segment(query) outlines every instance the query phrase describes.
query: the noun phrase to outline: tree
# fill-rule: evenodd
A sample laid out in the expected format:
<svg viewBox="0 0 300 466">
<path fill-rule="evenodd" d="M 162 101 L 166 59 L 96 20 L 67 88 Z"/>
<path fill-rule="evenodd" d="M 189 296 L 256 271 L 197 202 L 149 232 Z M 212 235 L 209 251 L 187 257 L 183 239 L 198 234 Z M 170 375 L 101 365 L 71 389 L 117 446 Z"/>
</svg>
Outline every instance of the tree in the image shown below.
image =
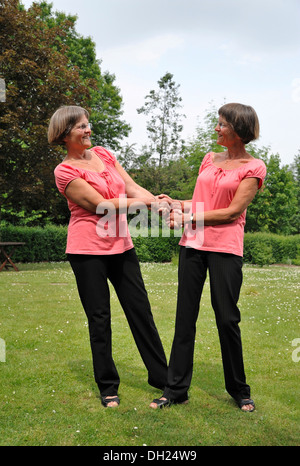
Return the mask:
<svg viewBox="0 0 300 466">
<path fill-rule="evenodd" d="M 298 212 L 297 189 L 292 173 L 287 165 L 280 167 L 280 154 L 270 154 L 267 158 L 263 156 L 259 157 L 265 161 L 267 168 L 267 174 L 263 188 L 257 195 L 248 208 L 247 216 L 246 231 L 267 231 L 271 233 L 289 235 L 297 233 L 296 220 Z M 259 153 L 256 152 L 257 157 Z"/>
<path fill-rule="evenodd" d="M 2 44 L 0 54 L 0 76 L 6 81 L 6 101 L 0 105 L 0 133 L 1 193 L 5 193 L 1 203 L 6 210 L 15 211 L 48 210 L 48 202 L 53 184 L 53 168 L 60 159 L 60 152 L 49 149 L 46 132 L 49 118 L 56 108 L 63 104 L 79 104 L 90 100 L 89 90 L 81 81 L 77 70 L 69 67 L 64 47 L 60 43 L 59 38 L 66 32 L 57 28 L 47 29 L 43 28 L 40 20 L 35 20 L 39 10 L 36 5 L 29 13 L 20 9 L 17 0 L 2 0 L 0 12 L 0 40 Z M 61 51 L 55 50 L 56 45 Z"/>
<path fill-rule="evenodd" d="M 175 155 L 179 155 L 184 141 L 180 139 L 180 134 L 183 129 L 181 122 L 183 115 L 177 112 L 181 107 L 181 98 L 178 91 L 179 87 L 174 81 L 172 73 L 166 73 L 158 82 L 158 91 L 152 90 L 145 98 L 145 105 L 136 110 L 139 114 L 143 114 L 151 116 L 147 123 L 148 136 L 151 142 L 150 147 L 150 151 L 158 154 L 159 166 Z"/>
<path fill-rule="evenodd" d="M 17 221 L 25 213 L 29 218 L 33 210 L 41 214 L 34 217 L 43 223 L 43 219 L 66 223 L 69 215 L 66 209 L 66 203 L 58 193 L 54 182 L 53 169 L 61 160 L 63 152 L 59 147 L 50 148 L 47 139 L 47 130 L 49 119 L 55 110 L 62 105 L 79 105 L 89 109 L 97 131 L 96 138 L 101 138 L 101 134 L 99 121 L 108 121 L 107 127 L 102 131 L 102 141 L 111 147 L 117 144 L 118 136 L 126 135 L 129 128 L 119 120 L 121 112 L 121 98 L 113 84 L 114 77 L 106 73 L 102 74 L 95 56 L 95 47 L 90 39 L 78 38 L 75 31 L 75 17 L 66 17 L 63 13 L 52 15 L 50 6 L 44 1 L 41 6 L 34 4 L 27 12 L 17 0 L 0 0 L 0 78 L 4 78 L 6 85 L 6 101 L 0 103 L 0 164 L 1 204 L 2 218 L 8 221 Z M 113 135 L 106 129 L 110 126 L 114 130 Z M 100 107 L 105 109 L 100 115 Z"/>
<path fill-rule="evenodd" d="M 199 168 L 204 157 L 209 151 L 218 152 L 225 150 L 216 143 L 217 137 L 215 130 L 218 120 L 218 113 L 212 101 L 210 104 L 210 108 L 206 110 L 206 114 L 204 117 L 202 124 L 198 124 L 194 137 L 189 140 L 185 145 L 183 156 L 191 170 L 190 177 L 187 181 L 188 186 L 185 186 L 184 190 L 187 194 L 186 199 L 191 198 L 193 193 L 199 170 Z"/>
<path fill-rule="evenodd" d="M 63 45 L 66 46 L 66 53 L 69 59 L 69 66 L 77 68 L 81 81 L 85 83 L 89 89 L 90 95 L 90 105 L 91 111 L 90 120 L 93 126 L 93 131 L 92 140 L 95 145 L 101 145 L 111 149 L 116 150 L 120 148 L 120 141 L 130 133 L 131 127 L 121 119 L 123 113 L 121 92 L 115 85 L 115 76 L 107 71 L 102 72 L 101 67 L 101 61 L 96 59 L 96 48 L 95 44 L 90 37 L 84 37 L 77 33 L 75 26 L 77 17 L 60 12 L 52 12 L 52 5 L 44 1 L 39 4 L 41 11 L 40 18 L 43 22 L 44 28 L 46 25 L 50 28 L 57 27 L 63 27 L 65 31 L 65 35 L 60 38 Z M 94 83 L 91 87 L 91 82 Z"/>
<path fill-rule="evenodd" d="M 125 158 L 130 164 L 127 169 L 129 173 L 136 182 L 154 194 L 165 193 L 175 199 L 186 199 L 190 198 L 189 184 L 188 182 L 191 176 L 191 170 L 186 161 L 183 157 L 179 157 L 173 160 L 170 160 L 162 166 L 157 165 L 150 155 L 152 155 L 147 146 L 143 146 L 140 154 L 138 155 L 129 151 L 129 158 Z M 122 158 L 119 158 L 120 162 L 125 166 L 122 162 Z"/>
<path fill-rule="evenodd" d="M 296 185 L 297 201 L 297 213 L 294 218 L 294 223 L 296 230 L 299 235 L 300 231 L 300 150 L 299 150 L 297 155 L 294 157 L 294 161 L 292 165 L 291 166 L 291 172 Z"/>
</svg>

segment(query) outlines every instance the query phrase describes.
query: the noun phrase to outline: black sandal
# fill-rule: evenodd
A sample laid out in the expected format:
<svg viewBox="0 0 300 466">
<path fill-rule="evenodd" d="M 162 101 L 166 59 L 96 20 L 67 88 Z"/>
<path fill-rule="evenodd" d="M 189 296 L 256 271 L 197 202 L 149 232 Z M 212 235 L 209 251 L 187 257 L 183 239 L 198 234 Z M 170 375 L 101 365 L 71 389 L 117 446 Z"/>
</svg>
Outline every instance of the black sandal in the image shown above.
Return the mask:
<svg viewBox="0 0 300 466">
<path fill-rule="evenodd" d="M 163 399 L 159 398 L 161 399 L 155 399 L 151 402 L 157 404 L 157 408 L 153 408 L 155 409 L 159 408 L 161 409 L 168 406 L 168 407 L 172 405 L 173 404 L 186 404 L 188 403 L 188 399 L 187 399 L 180 401 L 173 400 L 167 399 Z"/>
<path fill-rule="evenodd" d="M 108 408 L 113 408 L 112 406 L 108 406 L 109 403 L 111 402 L 115 402 L 119 405 L 120 404 L 120 400 L 118 396 L 111 397 L 105 396 L 101 398 L 101 402 L 102 404 L 105 408 L 110 407 Z"/>
<path fill-rule="evenodd" d="M 157 404 L 157 408 L 153 408 L 155 409 L 159 408 L 161 409 L 163 408 L 171 405 L 171 401 L 168 399 L 155 399 L 151 402 Z"/>
<path fill-rule="evenodd" d="M 240 399 L 242 400 L 238 400 L 237 403 L 240 409 L 244 412 L 253 412 L 255 409 L 255 405 L 253 400 L 251 399 Z M 251 405 L 252 407 L 251 409 L 247 410 L 242 409 L 243 406 L 247 406 L 245 405 Z"/>
</svg>

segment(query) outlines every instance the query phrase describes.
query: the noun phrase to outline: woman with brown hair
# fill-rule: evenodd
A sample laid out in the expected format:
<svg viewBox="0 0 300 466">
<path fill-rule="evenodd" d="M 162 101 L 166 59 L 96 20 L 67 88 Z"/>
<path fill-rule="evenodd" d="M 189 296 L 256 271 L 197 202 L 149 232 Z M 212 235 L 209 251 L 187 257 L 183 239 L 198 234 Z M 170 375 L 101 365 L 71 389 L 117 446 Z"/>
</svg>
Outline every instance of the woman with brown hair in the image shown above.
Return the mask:
<svg viewBox="0 0 300 466">
<path fill-rule="evenodd" d="M 152 316 L 150 305 L 140 270 L 139 264 L 129 232 L 126 218 L 127 208 L 131 206 L 149 206 L 158 201 L 151 193 L 135 183 L 118 162 L 113 154 L 102 147 L 91 147 L 91 129 L 88 112 L 79 106 L 66 106 L 58 109 L 51 118 L 48 130 L 48 143 L 64 145 L 67 152 L 66 157 L 55 169 L 55 179 L 59 191 L 66 197 L 71 214 L 69 225 L 66 252 L 76 278 L 80 298 L 88 319 L 91 346 L 95 379 L 100 391 L 102 403 L 105 407 L 115 407 L 119 405 L 118 389 L 120 380 L 112 355 L 110 300 L 108 280 L 113 284 L 124 311 L 137 346 L 148 372 L 148 383 L 154 387 L 162 389 L 166 383 L 167 365 L 164 350 Z M 110 221 L 101 223 L 105 211 L 110 211 Z"/>
<path fill-rule="evenodd" d="M 220 341 L 226 389 L 243 411 L 254 411 L 254 403 L 250 396 L 250 388 L 246 381 L 244 370 L 241 338 L 239 326 L 240 312 L 237 306 L 242 280 L 242 264 L 244 229 L 247 208 L 262 184 L 266 174 L 265 164 L 252 156 L 246 151 L 245 145 L 259 136 L 259 122 L 253 107 L 233 103 L 225 105 L 219 109 L 219 120 L 215 129 L 218 134 L 217 143 L 227 148 L 223 153 L 208 153 L 204 158 L 200 167 L 192 201 L 181 201 L 181 210 L 171 212 L 169 223 L 172 228 L 186 226 L 180 242 L 179 276 L 175 332 L 168 370 L 168 380 L 162 398 L 153 400 L 150 406 L 154 408 L 167 406 L 173 403 L 186 403 L 192 378 L 195 335 L 201 295 L 208 270 L 210 278 L 211 301 L 215 314 Z M 201 210 L 197 209 L 198 205 L 203 206 Z"/>
</svg>

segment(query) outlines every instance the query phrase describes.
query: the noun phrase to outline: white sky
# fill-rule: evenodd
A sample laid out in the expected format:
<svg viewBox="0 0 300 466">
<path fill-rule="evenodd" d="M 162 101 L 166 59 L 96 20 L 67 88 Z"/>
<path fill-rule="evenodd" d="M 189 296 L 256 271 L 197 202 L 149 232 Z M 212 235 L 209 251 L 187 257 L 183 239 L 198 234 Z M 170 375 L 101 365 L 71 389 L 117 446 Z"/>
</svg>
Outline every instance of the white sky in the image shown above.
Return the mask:
<svg viewBox="0 0 300 466">
<path fill-rule="evenodd" d="M 97 58 L 102 60 L 101 69 L 114 74 L 123 99 L 124 118 L 133 128 L 129 138 L 124 142 L 136 143 L 136 148 L 147 142 L 145 117 L 137 114 L 136 109 L 142 106 L 149 91 L 157 88 L 157 81 L 167 72 L 172 73 L 183 101 L 184 125 L 184 137 L 188 139 L 194 135 L 196 126 L 202 121 L 212 101 L 217 109 L 225 102 L 237 102 L 252 105 L 258 113 L 261 127 L 261 137 L 257 143 L 258 147 L 270 146 L 273 153 L 279 152 L 282 164 L 291 164 L 300 147 L 300 0 L 175 0 L 52 0 L 53 10 L 78 16 L 76 30 L 85 37 L 90 36 L 96 44 Z M 27 9 L 32 4 L 32 0 L 21 0 Z"/>
</svg>

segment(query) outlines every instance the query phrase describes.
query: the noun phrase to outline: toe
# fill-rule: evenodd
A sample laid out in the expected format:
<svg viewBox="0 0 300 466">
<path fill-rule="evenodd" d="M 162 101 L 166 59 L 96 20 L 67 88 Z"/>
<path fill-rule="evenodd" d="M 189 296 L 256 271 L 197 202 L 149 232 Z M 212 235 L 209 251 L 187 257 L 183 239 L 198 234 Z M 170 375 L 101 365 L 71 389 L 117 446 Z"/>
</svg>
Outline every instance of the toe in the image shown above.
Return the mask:
<svg viewBox="0 0 300 466">
<path fill-rule="evenodd" d="M 152 401 L 149 406 L 150 407 L 153 409 L 157 409 L 158 408 L 158 404 L 154 401 Z M 158 399 L 161 400 L 166 401 L 167 399 L 168 398 L 162 397 Z"/>
</svg>

